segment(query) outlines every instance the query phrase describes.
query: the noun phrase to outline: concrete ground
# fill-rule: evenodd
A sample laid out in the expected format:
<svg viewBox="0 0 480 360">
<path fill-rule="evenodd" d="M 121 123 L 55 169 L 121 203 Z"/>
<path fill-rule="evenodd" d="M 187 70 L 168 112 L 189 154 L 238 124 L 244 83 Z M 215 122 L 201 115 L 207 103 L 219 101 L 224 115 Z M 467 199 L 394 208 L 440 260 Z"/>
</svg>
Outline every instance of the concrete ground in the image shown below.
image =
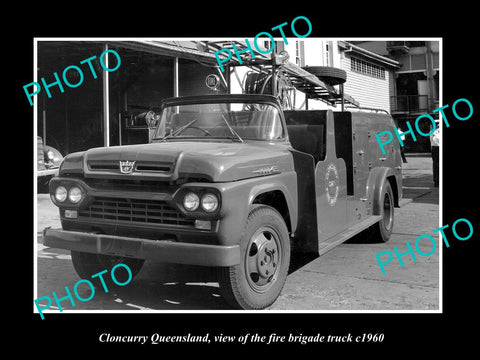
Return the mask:
<svg viewBox="0 0 480 360">
<path fill-rule="evenodd" d="M 401 267 L 397 259 L 385 266 L 386 274 L 382 274 L 374 255 L 383 251 L 392 251 L 395 245 L 400 253 L 407 250 L 406 240 L 413 245 L 418 235 L 431 234 L 432 230 L 439 227 L 439 190 L 433 187 L 431 171 L 431 158 L 427 156 L 407 156 L 408 162 L 403 165 L 404 183 L 404 196 L 403 207 L 395 209 L 395 223 L 392 237 L 388 243 L 374 243 L 364 234 L 357 236 L 320 257 L 293 257 L 292 268 L 281 295 L 270 310 L 314 310 L 318 311 L 373 310 L 439 310 L 439 255 L 438 236 L 433 236 L 437 241 L 437 247 L 433 254 L 426 257 L 417 255 L 414 262 L 409 254 L 402 257 L 405 266 Z M 99 290 L 89 302 L 77 302 L 74 308 L 66 301 L 62 302 L 63 309 L 86 310 L 223 310 L 229 309 L 220 296 L 213 269 L 155 262 L 147 262 L 133 282 L 122 288 L 118 287 L 106 294 Z M 58 210 L 50 201 L 48 194 L 37 194 L 37 297 L 50 296 L 54 290 L 59 295 L 65 296 L 65 285 L 71 289 L 79 279 L 72 266 L 69 251 L 43 247 L 40 231 L 47 226 L 60 227 Z M 423 253 L 431 252 L 432 246 L 427 240 L 418 244 Z M 88 297 L 90 290 L 79 287 L 79 294 Z"/>
</svg>

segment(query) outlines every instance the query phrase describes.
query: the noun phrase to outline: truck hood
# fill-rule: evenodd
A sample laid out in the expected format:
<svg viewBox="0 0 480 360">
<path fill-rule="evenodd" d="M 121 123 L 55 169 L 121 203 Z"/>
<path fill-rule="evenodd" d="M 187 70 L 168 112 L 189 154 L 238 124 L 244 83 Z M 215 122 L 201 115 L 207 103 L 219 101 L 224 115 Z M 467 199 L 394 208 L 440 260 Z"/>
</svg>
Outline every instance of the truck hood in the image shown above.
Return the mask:
<svg viewBox="0 0 480 360">
<path fill-rule="evenodd" d="M 183 178 L 189 178 L 200 179 L 213 182 L 226 182 L 267 175 L 293 170 L 293 163 L 287 146 L 283 145 L 255 142 L 236 143 L 206 142 L 161 142 L 147 144 L 111 147 L 105 148 L 94 148 L 81 153 L 72 154 L 66 157 L 61 169 L 60 175 L 67 172 L 78 172 L 80 165 L 85 177 L 97 178 L 134 179 L 174 181 Z"/>
</svg>

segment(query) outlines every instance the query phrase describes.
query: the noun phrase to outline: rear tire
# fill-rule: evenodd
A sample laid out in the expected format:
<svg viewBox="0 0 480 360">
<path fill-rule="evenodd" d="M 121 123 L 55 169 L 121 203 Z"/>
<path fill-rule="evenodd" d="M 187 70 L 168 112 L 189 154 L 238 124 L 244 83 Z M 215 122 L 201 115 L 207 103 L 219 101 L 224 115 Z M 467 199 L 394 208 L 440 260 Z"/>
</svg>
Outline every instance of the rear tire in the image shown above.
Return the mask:
<svg viewBox="0 0 480 360">
<path fill-rule="evenodd" d="M 374 227 L 374 236 L 383 242 L 387 242 L 392 234 L 394 222 L 394 197 L 392 189 L 389 181 L 385 180 L 384 188 L 382 194 L 380 198 L 380 205 L 382 218 Z"/>
<path fill-rule="evenodd" d="M 72 262 L 75 270 L 81 279 L 88 279 L 94 283 L 98 288 L 101 283 L 99 278 L 91 279 L 91 276 L 105 270 L 109 273 L 114 266 L 120 263 L 127 265 L 130 269 L 132 274 L 132 281 L 141 269 L 145 261 L 142 259 L 137 259 L 114 256 L 81 252 L 71 250 Z M 128 281 L 128 272 L 120 271 L 114 274 L 118 282 L 122 283 Z M 106 282 L 111 279 L 110 274 L 103 277 Z"/>
<path fill-rule="evenodd" d="M 264 205 L 255 205 L 250 211 L 240 244 L 241 254 L 240 264 L 234 266 L 218 268 L 217 273 L 221 293 L 225 300 L 234 308 L 247 309 L 263 309 L 273 304 L 280 294 L 287 277 L 290 259 L 290 242 L 288 230 L 282 217 L 274 208 Z"/>
</svg>

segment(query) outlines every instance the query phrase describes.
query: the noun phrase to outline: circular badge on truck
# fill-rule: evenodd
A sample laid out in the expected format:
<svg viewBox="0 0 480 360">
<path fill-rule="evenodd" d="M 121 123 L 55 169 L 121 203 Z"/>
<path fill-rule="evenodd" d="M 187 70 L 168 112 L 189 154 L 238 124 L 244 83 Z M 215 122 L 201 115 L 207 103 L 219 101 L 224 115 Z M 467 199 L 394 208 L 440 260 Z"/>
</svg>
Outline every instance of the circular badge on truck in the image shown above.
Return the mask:
<svg viewBox="0 0 480 360">
<path fill-rule="evenodd" d="M 210 74 L 206 77 L 205 82 L 206 86 L 210 89 L 213 90 L 217 90 L 220 85 L 220 77 L 215 74 Z"/>
<path fill-rule="evenodd" d="M 339 180 L 338 171 L 334 163 L 330 163 L 327 168 L 325 179 L 325 187 L 328 204 L 331 206 L 334 206 L 337 200 L 338 195 L 339 191 Z"/>
</svg>

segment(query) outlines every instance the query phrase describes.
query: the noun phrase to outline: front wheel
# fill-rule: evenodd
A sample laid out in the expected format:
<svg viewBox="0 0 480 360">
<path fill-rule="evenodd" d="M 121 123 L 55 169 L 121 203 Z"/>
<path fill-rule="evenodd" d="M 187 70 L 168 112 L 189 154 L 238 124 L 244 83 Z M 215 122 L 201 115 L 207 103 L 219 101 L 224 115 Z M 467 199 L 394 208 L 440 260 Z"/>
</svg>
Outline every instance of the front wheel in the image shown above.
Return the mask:
<svg viewBox="0 0 480 360">
<path fill-rule="evenodd" d="M 273 304 L 280 294 L 287 277 L 290 259 L 290 242 L 287 227 L 281 215 L 271 207 L 263 205 L 255 205 L 250 211 L 240 244 L 241 254 L 240 264 L 234 266 L 219 268 L 217 273 L 221 293 L 225 300 L 235 308 L 246 309 L 263 309 Z"/>
</svg>

